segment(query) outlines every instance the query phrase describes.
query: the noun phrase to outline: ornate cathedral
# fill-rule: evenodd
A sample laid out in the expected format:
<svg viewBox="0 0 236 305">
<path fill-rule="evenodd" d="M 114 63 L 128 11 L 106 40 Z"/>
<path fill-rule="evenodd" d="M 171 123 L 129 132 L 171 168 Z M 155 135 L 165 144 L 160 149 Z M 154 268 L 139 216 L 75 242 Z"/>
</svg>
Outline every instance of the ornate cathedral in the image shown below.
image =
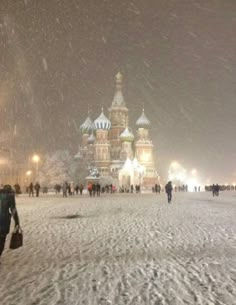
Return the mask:
<svg viewBox="0 0 236 305">
<path fill-rule="evenodd" d="M 158 176 L 154 161 L 153 151 L 154 147 L 149 133 L 150 123 L 143 110 L 141 115 L 136 122 L 136 135 L 134 135 L 129 125 L 129 111 L 126 105 L 122 92 L 122 83 L 123 77 L 121 73 L 118 73 L 115 78 L 116 84 L 115 94 L 110 108 L 108 109 L 109 113 L 109 119 L 104 113 L 103 107 L 99 117 L 93 122 L 89 115 L 80 127 L 82 135 L 82 142 L 79 147 L 79 151 L 76 156 L 90 169 L 90 176 L 88 179 L 93 175 L 92 172 L 100 179 L 106 181 L 110 180 L 117 187 L 123 187 L 128 188 L 132 185 L 141 185 L 142 188 L 149 189 L 158 183 Z"/>
</svg>

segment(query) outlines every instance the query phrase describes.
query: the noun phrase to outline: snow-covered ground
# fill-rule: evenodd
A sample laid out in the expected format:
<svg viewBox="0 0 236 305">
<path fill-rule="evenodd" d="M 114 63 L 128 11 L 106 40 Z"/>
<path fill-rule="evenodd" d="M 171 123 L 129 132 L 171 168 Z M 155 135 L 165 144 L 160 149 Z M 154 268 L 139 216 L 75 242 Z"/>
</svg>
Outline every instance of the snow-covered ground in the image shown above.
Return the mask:
<svg viewBox="0 0 236 305">
<path fill-rule="evenodd" d="M 17 250 L 4 250 L 0 267 L 0 304 L 5 305 L 83 305 L 120 305 L 124 304 L 141 305 L 181 304 L 236 305 L 236 192 L 220 193 L 220 198 L 212 198 L 210 193 L 174 193 L 173 204 L 167 205 L 165 194 L 158 195 L 150 194 L 126 194 L 104 195 L 99 198 L 90 198 L 86 196 L 63 199 L 59 196 L 42 196 L 38 198 L 18 197 L 17 204 L 24 233 L 24 247 Z"/>
</svg>

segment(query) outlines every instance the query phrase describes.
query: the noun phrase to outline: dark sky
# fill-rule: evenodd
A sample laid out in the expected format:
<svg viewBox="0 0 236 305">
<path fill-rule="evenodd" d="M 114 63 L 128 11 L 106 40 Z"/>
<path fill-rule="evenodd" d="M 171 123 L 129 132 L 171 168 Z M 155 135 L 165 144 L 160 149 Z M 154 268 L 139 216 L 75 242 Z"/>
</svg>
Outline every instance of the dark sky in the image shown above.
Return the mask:
<svg viewBox="0 0 236 305">
<path fill-rule="evenodd" d="M 13 141 L 21 150 L 46 152 L 66 147 L 76 154 L 79 141 L 77 128 L 86 118 L 88 106 L 92 109 L 93 118 L 99 115 L 102 103 L 105 107 L 110 107 L 114 93 L 114 75 L 120 70 L 124 75 L 124 96 L 129 109 L 132 128 L 140 115 L 144 102 L 146 115 L 152 122 L 151 132 L 156 149 L 156 154 L 160 174 L 165 176 L 169 162 L 177 159 L 188 169 L 197 168 L 202 177 L 223 182 L 236 180 L 236 143 L 235 139 L 236 123 L 236 0 L 139 0 L 133 1 L 83 0 L 22 0 L 12 1 L 0 0 L 0 122 L 1 138 L 13 132 L 14 121 L 17 125 L 17 133 Z"/>
</svg>

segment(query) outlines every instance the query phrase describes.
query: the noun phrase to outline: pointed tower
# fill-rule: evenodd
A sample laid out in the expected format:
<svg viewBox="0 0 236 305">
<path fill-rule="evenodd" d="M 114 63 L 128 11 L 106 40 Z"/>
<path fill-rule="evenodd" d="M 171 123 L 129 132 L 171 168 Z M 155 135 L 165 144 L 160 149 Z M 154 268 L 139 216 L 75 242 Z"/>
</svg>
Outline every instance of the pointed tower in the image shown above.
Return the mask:
<svg viewBox="0 0 236 305">
<path fill-rule="evenodd" d="M 109 119 L 105 116 L 103 112 L 103 108 L 102 107 L 102 111 L 99 117 L 95 120 L 93 125 L 95 130 L 96 130 L 96 139 L 94 145 L 94 164 L 97 168 L 101 176 L 106 176 L 110 175 L 110 171 L 111 157 L 110 151 L 111 147 L 110 142 L 108 138 L 108 132 L 111 127 L 111 123 Z"/>
<path fill-rule="evenodd" d="M 120 136 L 121 134 L 128 125 L 128 112 L 122 92 L 122 83 L 123 77 L 121 73 L 120 72 L 115 76 L 116 82 L 116 89 L 112 104 L 109 110 L 110 112 L 110 116 L 111 126 L 112 126 L 109 132 L 109 137 L 111 144 L 111 154 L 112 160 L 119 160 L 120 156 L 121 146 L 121 141 Z"/>
<path fill-rule="evenodd" d="M 143 180 L 143 185 L 145 186 L 155 185 L 156 182 L 157 184 L 157 178 L 158 178 L 154 162 L 153 153 L 153 149 L 154 147 L 150 138 L 149 134 L 150 122 L 146 116 L 143 108 L 143 111 L 139 119 L 137 120 L 136 125 L 138 129 L 137 130 L 137 140 L 135 144 L 135 149 L 136 157 L 139 163 L 144 167 Z"/>
</svg>

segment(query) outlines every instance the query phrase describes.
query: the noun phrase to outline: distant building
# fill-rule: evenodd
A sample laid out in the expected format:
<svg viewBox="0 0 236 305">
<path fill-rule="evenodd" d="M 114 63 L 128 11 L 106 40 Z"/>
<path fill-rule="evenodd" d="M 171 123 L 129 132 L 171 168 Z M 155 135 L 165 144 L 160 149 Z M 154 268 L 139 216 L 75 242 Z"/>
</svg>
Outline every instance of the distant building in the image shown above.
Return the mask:
<svg viewBox="0 0 236 305">
<path fill-rule="evenodd" d="M 122 73 L 116 74 L 116 89 L 112 104 L 109 110 L 109 118 L 107 118 L 102 108 L 100 116 L 94 121 L 88 116 L 85 121 L 80 127 L 82 138 L 78 153 L 75 157 L 81 160 L 86 164 L 97 169 L 101 178 L 109 178 L 117 186 L 129 187 L 131 185 L 141 184 L 144 188 L 151 188 L 154 184 L 158 182 L 158 177 L 154 160 L 153 151 L 154 147 L 149 133 L 149 129 L 151 124 L 147 117 L 143 109 L 142 113 L 136 123 L 137 133 L 135 137 L 129 125 L 129 111 L 126 105 L 122 92 Z"/>
</svg>

